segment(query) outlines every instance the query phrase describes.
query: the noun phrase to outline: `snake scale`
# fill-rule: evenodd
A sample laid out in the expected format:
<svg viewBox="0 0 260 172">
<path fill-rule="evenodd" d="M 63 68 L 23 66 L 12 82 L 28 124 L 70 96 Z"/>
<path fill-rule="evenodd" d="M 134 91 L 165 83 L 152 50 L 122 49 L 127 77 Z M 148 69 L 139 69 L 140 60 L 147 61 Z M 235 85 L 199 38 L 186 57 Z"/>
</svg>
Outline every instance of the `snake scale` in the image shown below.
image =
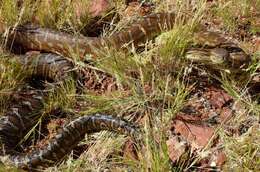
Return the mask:
<svg viewBox="0 0 260 172">
<path fill-rule="evenodd" d="M 175 13 L 159 13 L 146 16 L 141 20 L 134 24 L 128 29 L 115 34 L 109 37 L 98 38 L 84 37 L 80 36 L 76 37 L 66 33 L 57 32 L 52 30 L 28 25 L 15 27 L 9 38 L 13 43 L 22 45 L 26 50 L 35 50 L 56 54 L 48 55 L 49 54 L 40 55 L 38 61 L 44 65 L 37 64 L 36 73 L 45 77 L 64 79 L 65 77 L 61 75 L 72 69 L 71 63 L 64 61 L 64 57 L 70 56 L 71 52 L 75 52 L 84 60 L 85 55 L 91 54 L 96 59 L 96 51 L 105 46 L 112 47 L 118 49 L 122 48 L 126 45 L 131 44 L 137 45 L 153 37 L 163 31 L 173 28 L 175 21 Z M 12 151 L 26 132 L 34 123 L 33 118 L 28 115 L 32 115 L 34 111 L 40 112 L 41 107 L 43 104 L 44 95 L 36 91 L 36 95 L 22 101 L 18 104 L 13 106 L 6 116 L 0 120 L 0 135 L 6 151 L 8 155 L 8 161 L 19 167 L 26 168 L 32 168 L 47 162 L 55 162 L 65 155 L 84 137 L 85 133 L 90 133 L 102 130 L 111 130 L 126 134 L 134 135 L 135 129 L 132 125 L 120 119 L 102 115 L 86 116 L 80 117 L 63 128 L 61 132 L 53 138 L 51 142 L 42 149 L 36 150 L 34 152 L 24 155 L 20 153 L 13 153 Z M 235 59 L 230 55 L 233 51 L 224 46 L 213 47 L 209 46 L 205 49 L 193 48 L 187 51 L 187 58 L 193 60 L 201 60 L 196 54 L 203 54 L 222 61 L 231 58 L 233 64 Z M 237 50 L 234 52 L 241 52 L 241 50 Z M 241 61 L 246 61 L 242 59 Z M 25 64 L 30 64 L 26 62 Z M 48 72 L 52 70 L 53 72 Z"/>
<path fill-rule="evenodd" d="M 120 32 L 107 37 L 93 37 L 73 36 L 69 34 L 35 26 L 28 25 L 16 27 L 10 37 L 11 42 L 20 45 L 28 50 L 36 50 L 46 52 L 50 52 L 59 54 L 65 57 L 70 57 L 72 53 L 76 53 L 83 61 L 87 54 L 96 59 L 100 50 L 105 47 L 110 47 L 114 49 L 121 49 L 129 45 L 138 45 L 145 42 L 162 32 L 172 29 L 175 23 L 175 13 L 157 13 L 145 16 L 140 20 L 135 23 L 129 28 Z M 214 32 L 203 31 L 194 35 L 195 41 L 201 48 L 196 48 L 192 47 L 187 49 L 186 58 L 193 61 L 206 64 L 211 63 L 224 63 L 228 65 L 228 67 L 237 67 L 249 62 L 250 60 L 245 52 L 237 45 L 227 39 L 221 34 Z"/>
<path fill-rule="evenodd" d="M 172 28 L 175 21 L 175 13 L 158 13 L 156 14 L 152 14 L 144 17 L 142 20 L 138 21 L 125 31 L 120 32 L 113 35 L 109 37 L 81 37 L 83 36 L 76 37 L 66 33 L 57 32 L 52 30 L 43 28 L 35 27 L 30 25 L 18 27 L 14 29 L 14 33 L 10 37 L 11 40 L 16 43 L 21 45 L 25 48 L 29 50 L 37 50 L 47 52 L 57 53 L 67 57 L 71 56 L 71 52 L 75 52 L 82 58 L 88 54 L 92 54 L 95 58 L 96 50 L 99 50 L 105 46 L 112 47 L 118 49 L 122 48 L 127 44 L 133 43 L 136 45 L 140 43 L 144 42 L 148 39 L 156 35 L 162 31 L 168 30 Z"/>
<path fill-rule="evenodd" d="M 0 137 L 4 152 L 7 156 L 1 157 L 1 160 L 7 164 L 11 164 L 24 169 L 33 169 L 39 166 L 54 163 L 59 160 L 72 150 L 76 146 L 79 141 L 83 139 L 86 133 L 91 133 L 103 130 L 109 130 L 124 134 L 132 135 L 136 132 L 136 128 L 124 120 L 106 115 L 102 115 L 98 114 L 94 115 L 87 115 L 79 118 L 73 121 L 62 129 L 50 142 L 50 143 L 43 148 L 37 149 L 33 152 L 27 154 L 17 153 L 16 150 L 19 143 L 33 126 L 35 126 L 40 117 L 44 107 L 44 103 L 48 92 L 32 88 L 26 88 L 19 91 L 14 95 L 14 99 L 7 111 L 6 115 L 0 118 Z M 44 53 L 38 55 L 17 57 L 20 62 L 28 68 L 31 66 L 33 69 L 32 74 L 45 78 L 50 78 L 57 81 L 67 80 L 70 75 L 73 75 L 73 67 L 72 63 L 61 56 L 54 54 Z"/>
</svg>

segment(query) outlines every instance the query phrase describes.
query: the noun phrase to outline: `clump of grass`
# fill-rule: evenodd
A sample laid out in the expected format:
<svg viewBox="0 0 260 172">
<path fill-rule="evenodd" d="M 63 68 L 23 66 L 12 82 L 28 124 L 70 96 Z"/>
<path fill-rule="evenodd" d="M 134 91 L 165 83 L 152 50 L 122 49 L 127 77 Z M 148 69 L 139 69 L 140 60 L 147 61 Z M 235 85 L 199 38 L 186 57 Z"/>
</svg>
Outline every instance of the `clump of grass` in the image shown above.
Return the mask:
<svg viewBox="0 0 260 172">
<path fill-rule="evenodd" d="M 253 75 L 257 72 L 260 67 L 259 61 L 260 59 L 260 52 L 258 51 L 253 54 L 252 55 L 252 62 L 248 68 L 247 70 L 249 71 L 251 75 Z"/>
<path fill-rule="evenodd" d="M 88 22 L 88 13 L 84 10 L 89 8 L 89 1 L 76 1 L 78 2 L 68 1 L 56 0 L 54 1 L 38 1 L 38 6 L 36 12 L 36 17 L 38 20 L 41 26 L 49 27 L 53 28 L 62 29 L 66 28 L 66 26 L 68 26 L 72 27 L 73 31 L 79 30 L 82 27 Z M 79 16 L 77 16 L 77 10 L 79 14 L 80 13 L 85 12 L 85 15 Z M 47 11 L 41 9 L 48 9 Z"/>
<path fill-rule="evenodd" d="M 5 23 L 10 26 L 11 25 L 15 25 L 13 24 L 17 21 L 18 17 L 18 12 L 17 5 L 16 1 L 8 0 L 6 0 L 1 2 L 1 9 L 0 13 L 1 15 L 1 19 L 4 20 Z"/>
<path fill-rule="evenodd" d="M 130 169 L 145 171 L 149 170 L 158 171 L 163 167 L 162 171 L 169 171 L 171 167 L 167 152 L 165 131 L 168 129 L 158 126 L 167 126 L 167 124 L 170 120 L 179 110 L 181 108 L 185 98 L 188 94 L 184 84 L 177 79 L 170 75 L 168 75 L 166 80 L 154 77 L 156 72 L 150 66 L 145 64 L 145 60 L 140 60 L 141 56 L 135 55 L 126 57 L 124 56 L 110 56 L 105 59 L 103 59 L 97 64 L 103 67 L 102 69 L 111 72 L 119 81 L 123 80 L 123 83 L 128 85 L 130 89 L 130 94 L 126 97 L 120 97 L 122 98 L 115 97 L 107 99 L 108 107 L 110 106 L 114 112 L 120 112 L 116 114 L 145 114 L 155 120 L 147 125 L 145 138 L 144 148 L 143 152 L 139 152 L 139 159 L 141 160 L 136 162 L 128 159 L 123 159 L 124 164 L 129 164 Z M 127 74 L 128 70 L 132 70 L 136 72 L 138 76 L 137 78 L 133 78 Z M 145 92 L 145 84 L 151 84 L 152 92 Z M 157 128 L 155 134 L 152 128 Z M 158 136 L 162 136 L 162 138 L 154 138 Z M 153 73 L 148 74 L 148 70 Z M 121 53 L 116 53 L 113 55 L 117 55 Z M 154 140 L 159 140 L 159 143 Z M 143 55 L 142 58 L 146 58 Z M 153 126 L 151 128 L 147 126 Z"/>
<path fill-rule="evenodd" d="M 203 17 L 205 9 L 205 1 L 198 1 L 195 5 L 197 9 L 194 13 L 192 17 L 190 15 L 184 14 L 181 11 L 183 9 L 178 9 L 181 10 L 176 15 L 176 21 L 174 26 L 172 30 L 168 33 L 167 32 L 167 37 L 164 37 L 165 44 L 163 46 L 160 51 L 160 54 L 162 57 L 167 59 L 175 57 L 180 57 L 183 55 L 185 48 L 187 48 L 188 44 L 191 40 L 193 33 L 197 28 L 200 22 Z M 178 7 L 181 8 L 185 8 L 184 4 Z"/>
<path fill-rule="evenodd" d="M 75 33 L 81 30 L 89 21 L 89 15 L 86 10 L 89 6 L 89 1 L 83 1 L 83 0 L 75 2 L 71 1 L 53 0 L 55 1 L 27 0 L 19 1 L 21 2 L 15 1 L 5 0 L 1 2 L 0 14 L 0 19 L 7 28 L 11 26 L 20 25 L 27 23 L 31 23 L 45 27 L 69 31 Z M 83 6 L 85 8 L 79 8 Z M 80 12 L 78 11 L 83 10 Z"/>
<path fill-rule="evenodd" d="M 0 17 L 1 19 L 7 27 L 13 26 L 15 25 L 22 24 L 28 22 L 32 20 L 33 12 L 35 7 L 33 1 L 34 0 L 25 0 L 21 2 L 23 3 L 18 3 L 18 1 L 16 1 L 4 0 L 3 2 L 2 0 L 0 11 L 1 17 Z"/>
<path fill-rule="evenodd" d="M 47 171 L 87 171 L 101 171 L 109 169 L 114 170 L 118 169 L 119 171 L 123 170 L 125 165 L 121 163 L 120 156 L 118 160 L 117 155 L 114 155 L 111 159 L 111 154 L 117 154 L 121 149 L 126 140 L 126 137 L 114 134 L 109 132 L 103 131 L 104 132 L 97 133 L 86 137 L 86 141 L 82 141 L 79 145 L 85 145 L 83 144 L 91 145 L 88 150 L 81 154 L 79 158 L 76 160 L 69 156 L 67 160 L 60 164 L 59 167 L 51 167 L 46 170 Z"/>
<path fill-rule="evenodd" d="M 205 17 L 205 0 L 195 2 L 195 4 L 192 8 L 188 1 L 178 1 L 177 6 L 179 10 L 174 28 L 166 34 L 160 36 L 162 41 L 157 41 L 154 45 L 150 42 L 146 45 L 143 52 L 139 53 L 134 49 L 129 50 L 132 53 L 118 52 L 105 48 L 101 52 L 102 57 L 93 63 L 96 69 L 109 73 L 116 79 L 119 89 L 109 95 L 94 95 L 86 91 L 83 95 L 76 95 L 76 89 L 72 80 L 65 83 L 53 92 L 50 91 L 49 96 L 45 105 L 43 116 L 49 112 L 54 108 L 60 107 L 65 110 L 72 111 L 76 101 L 80 101 L 85 103 L 80 114 L 87 114 L 100 112 L 122 116 L 129 118 L 140 116 L 144 117 L 144 130 L 143 141 L 137 151 L 139 161 L 123 157 L 115 158 L 111 158 L 111 154 L 120 150 L 125 141 L 124 137 L 114 137 L 104 132 L 91 137 L 89 149 L 77 161 L 71 157 L 60 165 L 46 170 L 55 171 L 78 171 L 112 169 L 117 169 L 122 171 L 130 169 L 136 171 L 172 171 L 186 168 L 184 163 L 179 167 L 173 168 L 169 159 L 166 142 L 168 136 L 167 127 L 170 122 L 183 106 L 191 88 L 184 83 L 183 74 L 186 67 L 183 57 L 186 49 L 189 45 L 193 34 L 203 17 Z M 77 33 L 86 25 L 88 14 L 79 19 L 75 12 L 75 7 L 72 0 L 65 2 L 61 0 L 49 1 L 40 1 L 25 0 L 19 8 L 15 1 L 5 0 L 1 2 L 1 21 L 10 26 L 34 20 L 33 16 L 41 26 L 64 30 L 64 28 Z M 231 158 L 228 164 L 235 169 L 242 166 L 244 169 L 259 170 L 258 166 L 259 158 L 256 156 L 259 151 L 257 133 L 253 126 L 243 138 L 234 138 L 226 136 L 224 130 L 220 135 L 225 142 L 224 147 L 229 150 L 228 154 Z M 236 1 L 232 0 L 218 5 L 215 9 L 216 15 L 221 17 L 224 22 L 226 28 L 231 31 L 235 30 L 238 24 L 235 19 L 238 10 L 242 15 L 250 16 L 251 1 L 247 0 L 242 0 Z M 241 87 L 245 87 L 246 84 L 242 85 L 233 81 L 231 77 L 226 79 L 224 76 L 223 86 L 229 94 L 233 96 L 236 100 L 245 104 L 250 113 L 255 117 L 259 112 L 259 105 L 255 102 L 243 97 L 244 92 L 236 91 Z M 19 84 L 20 80 L 16 81 L 15 68 L 11 65 L 12 70 L 3 72 L 0 76 L 1 80 L 0 87 L 3 90 L 13 90 Z M 248 113 L 236 120 L 237 124 L 241 124 L 249 114 Z M 84 66 L 78 59 L 76 52 L 73 56 L 75 63 Z M 254 74 L 259 66 L 257 62 L 250 70 Z M 153 1 L 158 3 L 158 6 L 164 6 L 166 1 Z M 88 6 L 89 1 L 80 0 L 79 3 Z M 117 6 L 121 6 L 124 1 L 117 1 Z M 235 162 L 239 157 L 244 158 L 236 164 Z M 259 9 L 260 3 L 257 1 L 255 8 Z M 178 69 L 174 64 L 180 60 Z M 37 125 L 40 125 L 41 119 L 40 119 Z M 188 14 L 186 10 L 190 10 Z M 239 146 L 243 148 L 239 150 Z M 189 161 L 185 159 L 182 161 Z"/>
<path fill-rule="evenodd" d="M 232 170 L 237 171 L 235 170 L 244 171 L 259 171 L 260 169 L 260 165 L 259 167 L 260 161 L 259 154 L 260 150 L 259 141 L 259 137 L 260 131 L 259 133 L 259 128 L 257 125 L 253 125 L 255 126 L 250 127 L 248 131 L 244 134 L 240 136 L 236 137 L 231 137 L 229 136 L 223 131 L 221 135 L 220 135 L 222 140 L 224 140 L 224 143 L 225 151 L 227 154 L 228 159 L 226 164 L 224 170 Z"/>
<path fill-rule="evenodd" d="M 244 24 L 242 23 L 246 24 L 247 22 L 251 22 L 253 15 L 257 13 L 258 12 L 260 7 L 259 2 L 260 1 L 242 0 L 235 1 L 233 0 L 227 0 L 225 1 L 220 3 L 212 10 L 215 11 L 216 16 L 219 16 L 222 20 L 224 24 L 224 29 L 225 27 L 228 31 L 232 32 L 236 31 L 240 23 Z"/>
<path fill-rule="evenodd" d="M 142 64 L 133 56 L 122 52 L 117 52 L 113 50 L 109 50 L 107 49 L 103 52 L 107 54 L 100 59 L 100 60 L 95 63 L 97 67 L 106 72 L 114 76 L 119 84 L 124 84 L 129 83 L 127 84 L 131 85 L 133 77 L 131 77 L 131 71 L 137 71 Z"/>
<path fill-rule="evenodd" d="M 1 70 L 0 79 L 0 101 L 1 107 L 7 103 L 9 96 L 11 96 L 13 92 L 14 91 L 23 83 L 28 73 L 28 71 L 24 71 L 24 69 L 21 64 L 17 63 L 11 56 L 0 53 L 0 72 Z"/>
<path fill-rule="evenodd" d="M 141 171 L 171 171 L 171 165 L 168 153 L 166 142 L 166 134 L 164 133 L 165 129 L 161 129 L 164 127 L 160 127 L 158 121 L 154 121 L 152 118 L 154 117 L 149 117 L 147 116 L 145 121 L 144 128 L 144 132 L 145 132 L 143 140 L 144 140 L 143 150 L 140 151 L 138 155 L 139 155 L 140 161 L 138 165 L 137 164 L 136 172 L 138 169 L 142 169 Z M 160 128 L 155 128 L 155 127 L 159 127 Z"/>
<path fill-rule="evenodd" d="M 55 85 L 53 88 L 50 83 L 51 88 L 48 92 L 48 97 L 46 101 L 45 111 L 48 112 L 52 111 L 51 110 L 59 108 L 65 110 L 69 110 L 73 108 L 75 104 L 76 100 L 76 85 L 74 79 L 70 78 L 63 82 L 58 85 L 59 86 Z"/>
<path fill-rule="evenodd" d="M 222 129 L 219 133 L 221 139 L 224 143 L 223 146 L 228 158 L 224 170 L 246 170 L 258 171 L 260 168 L 259 164 L 260 160 L 258 155 L 260 151 L 259 142 L 259 125 L 257 121 L 259 120 L 259 105 L 256 100 L 252 100 L 252 99 L 246 88 L 242 88 L 236 87 L 233 80 L 224 79 L 223 83 L 223 87 L 234 99 L 234 104 L 232 109 L 234 110 L 234 115 L 232 119 L 228 121 L 227 125 L 235 131 L 239 133 L 230 133 L 230 131 Z"/>
</svg>

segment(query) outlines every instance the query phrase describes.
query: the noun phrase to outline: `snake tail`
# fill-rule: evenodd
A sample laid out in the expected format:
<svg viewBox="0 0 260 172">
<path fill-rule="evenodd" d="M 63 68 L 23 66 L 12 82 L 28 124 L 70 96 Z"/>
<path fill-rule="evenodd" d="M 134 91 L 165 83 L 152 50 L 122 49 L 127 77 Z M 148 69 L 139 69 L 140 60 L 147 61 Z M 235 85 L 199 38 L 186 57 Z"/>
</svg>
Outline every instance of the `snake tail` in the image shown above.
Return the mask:
<svg viewBox="0 0 260 172">
<path fill-rule="evenodd" d="M 30 169 L 35 168 L 42 165 L 52 164 L 60 160 L 74 148 L 78 143 L 80 141 L 85 137 L 85 134 L 89 134 L 97 132 L 104 130 L 113 131 L 117 133 L 124 134 L 132 136 L 136 136 L 137 132 L 136 128 L 131 124 L 119 118 L 105 115 L 95 114 L 97 115 L 89 115 L 80 117 L 70 123 L 61 130 L 49 143 L 42 148 L 36 150 L 31 153 L 25 154 L 20 154 L 22 153 L 8 155 L 2 160 L 23 169 Z"/>
</svg>

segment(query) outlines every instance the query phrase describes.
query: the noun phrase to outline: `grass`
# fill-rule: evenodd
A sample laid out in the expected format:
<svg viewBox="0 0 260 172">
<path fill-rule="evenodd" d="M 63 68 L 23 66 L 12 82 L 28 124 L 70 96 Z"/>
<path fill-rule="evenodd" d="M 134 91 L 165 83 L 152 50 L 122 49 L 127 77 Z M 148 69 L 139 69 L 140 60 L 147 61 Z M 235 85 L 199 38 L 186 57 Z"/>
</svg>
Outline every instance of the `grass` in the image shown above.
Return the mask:
<svg viewBox="0 0 260 172">
<path fill-rule="evenodd" d="M 3 108 L 6 104 L 6 101 L 9 99 L 12 94 L 12 92 L 24 83 L 24 79 L 25 79 L 29 72 L 30 71 L 24 71 L 24 68 L 15 61 L 14 59 L 10 60 L 9 58 L 13 58 L 11 56 L 7 55 L 1 54 L 0 61 L 0 72 L 1 70 L 0 79 L 0 105 L 3 109 L 1 109 L 1 112 L 4 108 Z"/>
<path fill-rule="evenodd" d="M 236 1 L 226 1 L 217 3 L 217 4 L 213 11 L 215 11 L 215 15 L 219 17 L 220 17 L 223 22 L 224 26 L 228 31 L 232 32 L 239 31 L 236 29 L 238 29 L 240 25 L 244 25 L 248 22 L 251 22 L 255 17 L 255 10 L 259 10 L 260 6 L 260 4 L 258 0 L 254 1 L 248 0 L 240 0 Z M 252 29 L 253 32 L 254 28 L 254 26 Z"/>
<path fill-rule="evenodd" d="M 105 48 L 100 51 L 99 59 L 89 64 L 82 63 L 76 53 L 72 53 L 72 58 L 78 68 L 91 67 L 110 75 L 115 79 L 118 89 L 108 94 L 96 94 L 88 90 L 83 90 L 83 93 L 77 93 L 75 84 L 70 80 L 62 85 L 55 91 L 51 90 L 47 99 L 43 115 L 48 114 L 53 108 L 61 108 L 69 112 L 77 112 L 76 116 L 97 113 L 103 113 L 121 116 L 131 121 L 141 117 L 144 133 L 142 139 L 136 146 L 136 158 L 129 156 L 121 156 L 124 145 L 129 139 L 126 137 L 106 132 L 98 133 L 87 137 L 81 144 L 88 144 L 88 149 L 77 159 L 73 159 L 70 154 L 66 160 L 44 171 L 101 171 L 108 168 L 114 171 L 173 171 L 192 170 L 194 165 L 200 157 L 193 157 L 189 151 L 178 162 L 173 165 L 169 158 L 166 141 L 169 137 L 169 129 L 171 122 L 184 106 L 191 93 L 195 88 L 196 83 L 190 83 L 190 74 L 185 74 L 190 70 L 191 66 L 185 57 L 186 50 L 191 44 L 194 32 L 202 28 L 200 23 L 215 18 L 222 22 L 220 28 L 223 32 L 227 31 L 231 35 L 236 34 L 238 26 L 245 24 L 240 17 L 244 18 L 248 22 L 254 21 L 256 13 L 260 8 L 260 1 L 238 0 L 225 0 L 221 3 L 217 1 L 213 7 L 209 9 L 204 0 L 197 1 L 192 5 L 183 0 L 174 5 L 168 1 L 155 1 L 156 7 L 155 11 L 171 10 L 176 9 L 176 22 L 173 28 L 169 32 L 161 34 L 156 40 L 145 43 L 143 52 L 133 48 L 128 51 L 116 51 L 112 48 Z M 248 92 L 249 83 L 252 76 L 256 75 L 259 69 L 259 55 L 257 52 L 253 55 L 255 60 L 247 71 L 249 75 L 246 81 L 237 80 L 235 75 L 224 73 L 218 78 L 223 89 L 234 98 L 236 104 L 242 105 L 247 113 L 237 113 L 225 126 L 219 129 L 217 133 L 223 143 L 223 147 L 227 156 L 227 162 L 223 170 L 233 170 L 256 171 L 260 169 L 259 150 L 259 126 L 257 122 L 259 118 L 259 98 L 252 97 Z M 42 26 L 78 35 L 88 24 L 91 15 L 84 10 L 90 7 L 90 1 L 78 0 L 84 15 L 79 16 L 77 3 L 70 0 L 66 1 L 56 0 L 50 2 L 37 0 L 26 0 L 18 7 L 16 1 L 4 0 L 0 2 L 0 22 L 7 28 L 32 21 Z M 0 63 L 0 91 L 1 111 L 4 111 L 8 95 L 25 83 L 24 78 L 27 74 L 6 52 L 1 52 Z M 240 135 L 232 135 L 225 129 L 227 124 L 235 128 L 240 128 L 245 125 L 250 128 Z M 104 35 L 109 35 L 121 29 L 124 24 L 120 23 L 105 29 Z M 115 12 L 124 12 L 123 0 L 115 3 Z M 248 32 L 258 35 L 260 30 L 253 25 Z M 82 104 L 79 113 L 74 109 L 78 102 Z"/>
</svg>

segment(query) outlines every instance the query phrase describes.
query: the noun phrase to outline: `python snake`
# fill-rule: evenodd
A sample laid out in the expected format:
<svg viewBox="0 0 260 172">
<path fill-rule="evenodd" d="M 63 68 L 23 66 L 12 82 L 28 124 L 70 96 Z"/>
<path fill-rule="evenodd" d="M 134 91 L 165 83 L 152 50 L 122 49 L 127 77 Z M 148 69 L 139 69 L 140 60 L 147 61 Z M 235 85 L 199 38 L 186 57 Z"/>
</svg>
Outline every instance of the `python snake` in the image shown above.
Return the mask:
<svg viewBox="0 0 260 172">
<path fill-rule="evenodd" d="M 193 61 L 197 63 L 216 66 L 218 67 L 229 68 L 233 73 L 236 69 L 245 68 L 251 61 L 251 60 L 250 56 L 245 53 L 238 45 L 231 40 L 228 39 L 223 35 L 219 33 L 210 31 L 204 31 L 194 34 L 193 42 L 194 42 L 192 47 L 187 49 L 185 56 L 187 59 Z"/>
<path fill-rule="evenodd" d="M 132 44 L 136 45 L 143 43 L 157 35 L 163 31 L 167 31 L 173 28 L 175 23 L 175 13 L 157 13 L 155 14 L 147 15 L 135 23 L 129 28 L 125 30 L 107 37 L 93 37 L 73 36 L 69 34 L 35 26 L 29 25 L 15 27 L 9 39 L 13 42 L 20 45 L 27 50 L 35 50 L 60 54 L 66 57 L 70 57 L 75 52 L 81 59 L 85 60 L 86 55 L 89 55 L 93 58 L 97 58 L 100 50 L 105 47 L 110 47 L 116 49 L 121 49 Z M 249 62 L 251 60 L 248 56 L 238 45 L 227 39 L 221 34 L 215 32 L 205 31 L 194 34 L 195 44 L 200 45 L 200 48 L 187 48 L 186 59 L 205 64 L 214 63 L 223 63 L 228 64 L 228 67 L 237 67 Z"/>
<path fill-rule="evenodd" d="M 48 93 L 48 91 L 35 89 L 28 86 L 28 87 L 21 90 L 14 94 L 13 102 L 11 102 L 6 115 L 0 118 L 0 136 L 5 156 L 1 157 L 2 162 L 8 163 L 24 169 L 32 169 L 41 165 L 52 164 L 59 160 L 72 150 L 76 146 L 79 141 L 83 139 L 86 133 L 92 133 L 104 130 L 109 130 L 124 134 L 132 135 L 136 132 L 136 128 L 125 121 L 124 120 L 106 115 L 87 115 L 79 118 L 73 121 L 62 129 L 59 134 L 56 135 L 48 145 L 41 149 L 36 149 L 33 153 L 24 154 L 16 152 L 19 143 L 32 127 L 36 125 L 43 112 L 45 100 Z M 28 68 L 32 67 L 33 71 L 32 74 L 46 78 L 50 78 L 57 81 L 66 80 L 74 73 L 72 63 L 63 57 L 58 55 L 52 54 L 44 53 L 42 54 L 29 56 L 17 57 L 20 62 Z"/>
<path fill-rule="evenodd" d="M 65 57 L 69 57 L 73 51 L 83 59 L 85 55 L 90 54 L 96 57 L 97 51 L 101 49 L 106 46 L 115 48 L 120 49 L 125 46 L 132 43 L 136 45 L 145 41 L 156 35 L 162 31 L 171 29 L 173 27 L 175 20 L 175 13 L 159 13 L 157 14 L 152 14 L 145 17 L 142 20 L 138 21 L 125 31 L 120 32 L 116 33 L 109 37 L 84 37 L 80 36 L 76 37 L 66 33 L 57 32 L 52 30 L 29 25 L 25 26 L 17 27 L 13 29 L 14 32 L 9 36 L 11 41 L 21 45 L 25 48 L 29 50 L 37 50 L 39 51 L 57 53 L 62 55 Z"/>
<path fill-rule="evenodd" d="M 119 32 L 109 37 L 98 38 L 84 37 L 76 37 L 71 35 L 33 26 L 21 26 L 14 28 L 10 38 L 13 42 L 21 45 L 28 50 L 38 50 L 44 52 L 49 52 L 59 54 L 66 57 L 70 56 L 72 52 L 76 52 L 82 60 L 88 54 L 93 55 L 96 59 L 97 50 L 101 49 L 105 46 L 111 47 L 119 49 L 130 43 L 136 45 L 147 40 L 161 32 L 173 28 L 175 20 L 175 13 L 159 13 L 146 16 L 131 27 L 126 31 Z M 26 155 L 18 154 L 11 154 L 8 159 L 10 161 L 18 167 L 29 168 L 48 162 L 54 162 L 64 156 L 76 144 L 83 138 L 85 133 L 89 133 L 99 131 L 105 129 L 119 131 L 132 135 L 136 132 L 134 127 L 120 119 L 113 118 L 108 116 L 96 115 L 98 116 L 87 116 L 79 118 L 65 127 L 62 132 L 55 137 L 50 143 L 42 149 Z M 208 61 L 216 63 L 221 63 L 226 60 L 233 65 L 240 65 L 248 60 L 247 55 L 239 48 L 233 44 L 224 44 L 226 40 L 217 45 L 213 45 L 209 44 L 204 47 L 192 47 L 186 51 L 186 57 L 191 60 L 201 62 Z M 12 150 L 19 140 L 25 134 L 24 130 L 20 130 L 19 135 L 15 135 L 20 128 L 28 129 L 30 127 L 25 125 L 25 123 L 31 126 L 31 117 L 28 118 L 28 114 L 32 114 L 34 107 L 29 108 L 28 104 L 41 104 L 36 109 L 42 106 L 42 98 L 38 98 L 36 102 L 28 103 L 22 102 L 23 106 L 11 108 L 16 110 L 10 111 L 10 114 L 5 117 L 1 123 L 0 131 L 3 141 L 6 145 L 6 150 Z M 41 75 L 55 77 L 51 74 L 47 74 L 50 68 L 45 68 L 47 66 L 52 66 L 53 61 L 46 59 L 42 60 L 42 64 L 48 61 L 48 65 L 43 65 L 46 70 L 39 69 L 36 73 Z M 28 108 L 23 112 L 17 113 L 17 109 L 24 109 Z M 240 57 L 237 61 L 237 56 L 232 54 L 240 54 Z M 15 136 L 11 134 L 10 130 L 14 130 Z M 15 138 L 14 141 L 9 141 L 8 138 Z M 63 67 L 58 66 L 58 70 L 54 70 L 57 72 Z M 59 57 L 57 54 L 51 56 Z M 66 70 L 71 68 L 70 65 Z M 36 99 L 32 99 L 34 102 Z"/>
</svg>

